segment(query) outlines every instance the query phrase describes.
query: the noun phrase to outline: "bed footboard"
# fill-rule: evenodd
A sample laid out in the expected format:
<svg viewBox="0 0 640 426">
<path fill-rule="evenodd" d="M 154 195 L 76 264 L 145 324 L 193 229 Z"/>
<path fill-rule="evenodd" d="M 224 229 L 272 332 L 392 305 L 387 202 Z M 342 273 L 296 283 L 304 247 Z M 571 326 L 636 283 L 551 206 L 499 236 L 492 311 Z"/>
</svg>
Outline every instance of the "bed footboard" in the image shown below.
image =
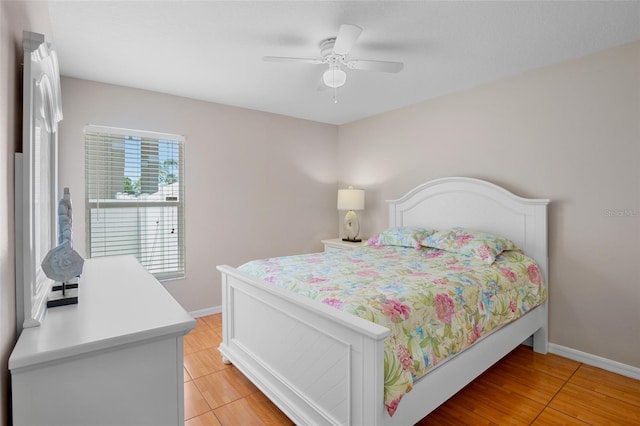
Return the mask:
<svg viewBox="0 0 640 426">
<path fill-rule="evenodd" d="M 229 360 L 241 371 L 287 415 L 297 424 L 333 424 L 378 425 L 384 423 L 383 385 L 384 371 L 383 351 L 384 339 L 390 333 L 387 328 L 339 311 L 283 289 L 270 285 L 228 266 L 219 266 L 218 270 L 222 273 L 223 319 L 223 341 L 219 348 L 223 358 Z"/>
</svg>

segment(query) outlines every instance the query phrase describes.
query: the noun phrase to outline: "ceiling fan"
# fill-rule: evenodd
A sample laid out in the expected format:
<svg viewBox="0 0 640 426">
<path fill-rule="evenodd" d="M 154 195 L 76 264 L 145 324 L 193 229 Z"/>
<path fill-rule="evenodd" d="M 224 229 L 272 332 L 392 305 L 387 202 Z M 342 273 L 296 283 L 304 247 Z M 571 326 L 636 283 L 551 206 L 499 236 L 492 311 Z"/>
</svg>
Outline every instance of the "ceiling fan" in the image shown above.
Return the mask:
<svg viewBox="0 0 640 426">
<path fill-rule="evenodd" d="M 327 70 L 323 73 L 322 80 L 325 85 L 334 89 L 345 85 L 347 75 L 343 68 L 358 70 L 396 73 L 402 70 L 404 66 L 402 62 L 395 62 L 355 59 L 348 58 L 348 54 L 356 42 L 362 31 L 361 27 L 349 24 L 342 24 L 339 29 L 337 36 L 323 40 L 320 44 L 320 58 L 305 58 L 285 57 L 265 56 L 262 60 L 274 62 L 292 62 L 314 64 L 328 66 Z"/>
</svg>

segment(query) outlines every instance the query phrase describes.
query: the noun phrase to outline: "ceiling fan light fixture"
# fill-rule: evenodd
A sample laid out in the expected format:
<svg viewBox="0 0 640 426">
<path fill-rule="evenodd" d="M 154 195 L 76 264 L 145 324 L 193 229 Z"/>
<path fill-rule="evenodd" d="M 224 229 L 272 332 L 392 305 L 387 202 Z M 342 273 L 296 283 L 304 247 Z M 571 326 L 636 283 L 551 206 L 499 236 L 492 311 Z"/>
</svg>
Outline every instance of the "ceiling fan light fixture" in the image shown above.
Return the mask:
<svg viewBox="0 0 640 426">
<path fill-rule="evenodd" d="M 346 81 L 346 73 L 342 70 L 338 68 L 330 68 L 323 73 L 323 81 L 325 85 L 332 88 L 336 88 L 340 87 L 344 85 Z"/>
</svg>

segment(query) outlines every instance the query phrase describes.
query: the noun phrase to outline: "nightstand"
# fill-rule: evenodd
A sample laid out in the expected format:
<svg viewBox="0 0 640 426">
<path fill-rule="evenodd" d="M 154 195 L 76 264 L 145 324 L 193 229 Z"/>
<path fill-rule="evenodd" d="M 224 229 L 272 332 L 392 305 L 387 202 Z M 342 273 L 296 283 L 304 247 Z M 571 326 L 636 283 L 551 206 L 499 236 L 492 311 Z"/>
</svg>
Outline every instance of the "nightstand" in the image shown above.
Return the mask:
<svg viewBox="0 0 640 426">
<path fill-rule="evenodd" d="M 330 239 L 320 241 L 324 244 L 324 251 L 326 252 L 334 250 L 342 250 L 356 248 L 364 246 L 366 242 L 366 239 L 363 239 L 362 242 L 355 243 L 344 241 L 340 238 Z"/>
</svg>

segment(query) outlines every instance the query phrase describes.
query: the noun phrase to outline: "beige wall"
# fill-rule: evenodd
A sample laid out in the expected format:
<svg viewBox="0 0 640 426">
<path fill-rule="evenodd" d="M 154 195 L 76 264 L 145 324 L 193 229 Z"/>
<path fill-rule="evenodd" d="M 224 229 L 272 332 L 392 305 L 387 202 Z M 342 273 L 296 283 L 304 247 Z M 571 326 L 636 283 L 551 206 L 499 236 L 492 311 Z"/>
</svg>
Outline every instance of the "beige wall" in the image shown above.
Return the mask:
<svg viewBox="0 0 640 426">
<path fill-rule="evenodd" d="M 187 275 L 185 279 L 166 282 L 166 287 L 187 311 L 193 311 L 221 305 L 220 276 L 214 266 L 221 264 L 239 265 L 251 259 L 323 250 L 319 239 L 334 237 L 337 178 L 337 127 L 329 125 L 145 91 L 64 77 L 62 81 L 64 119 L 60 127 L 60 164 L 59 185 L 70 187 L 74 208 L 74 244 L 79 253 L 85 256 L 84 209 L 84 126 L 92 124 L 186 135 L 186 229 Z"/>
<path fill-rule="evenodd" d="M 10 389 L 10 377 L 7 365 L 8 359 L 16 340 L 15 303 L 14 192 L 14 152 L 21 151 L 22 81 L 22 31 L 28 30 L 44 34 L 49 41 L 51 32 L 47 5 L 42 2 L 0 1 L 0 425 L 9 425 Z"/>
<path fill-rule="evenodd" d="M 547 67 L 518 76 L 339 127 L 339 174 L 341 183 L 367 188 L 367 204 L 363 219 L 366 236 L 387 225 L 387 210 L 383 200 L 396 198 L 421 183 L 434 178 L 456 175 L 482 178 L 504 186 L 519 195 L 551 199 L 549 239 L 550 289 L 550 340 L 554 343 L 635 366 L 640 366 L 640 212 L 640 41 L 558 65 Z M 611 217 L 625 210 L 633 216 Z"/>
</svg>

